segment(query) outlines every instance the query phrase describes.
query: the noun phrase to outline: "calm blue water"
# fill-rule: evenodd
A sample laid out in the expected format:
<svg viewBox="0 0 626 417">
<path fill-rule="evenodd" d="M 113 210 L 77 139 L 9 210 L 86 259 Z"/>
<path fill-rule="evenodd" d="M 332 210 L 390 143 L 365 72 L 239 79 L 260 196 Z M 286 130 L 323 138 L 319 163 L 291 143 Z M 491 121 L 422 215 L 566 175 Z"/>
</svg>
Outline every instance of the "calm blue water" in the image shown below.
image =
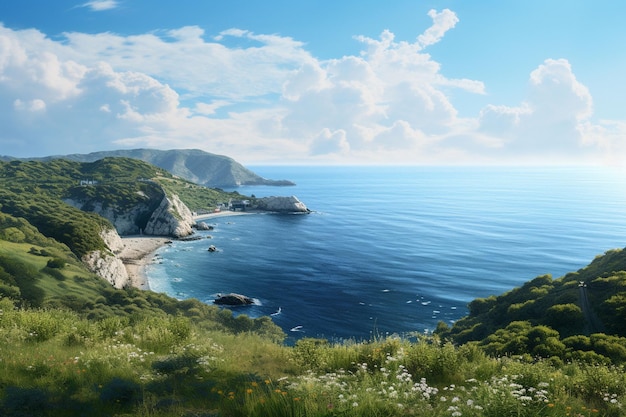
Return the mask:
<svg viewBox="0 0 626 417">
<path fill-rule="evenodd" d="M 546 272 L 558 277 L 587 265 L 595 256 L 607 250 L 626 246 L 626 173 L 607 169 L 440 168 L 424 167 L 252 167 L 255 172 L 267 178 L 294 180 L 296 187 L 241 187 L 238 191 L 249 196 L 296 195 L 314 212 L 308 215 L 261 214 L 210 219 L 216 230 L 201 233 L 213 239 L 176 243 L 159 251 L 164 262 L 147 267 L 151 289 L 180 298 L 195 297 L 210 304 L 217 293 L 239 292 L 257 299 L 259 304 L 234 310 L 254 317 L 282 311 L 271 318 L 287 332 L 290 342 L 302 336 L 367 339 L 374 335 L 432 330 L 440 320 L 451 322 L 467 314 L 466 304 L 474 298 L 502 293 Z M 220 250 L 212 254 L 206 250 L 211 243 Z"/>
</svg>

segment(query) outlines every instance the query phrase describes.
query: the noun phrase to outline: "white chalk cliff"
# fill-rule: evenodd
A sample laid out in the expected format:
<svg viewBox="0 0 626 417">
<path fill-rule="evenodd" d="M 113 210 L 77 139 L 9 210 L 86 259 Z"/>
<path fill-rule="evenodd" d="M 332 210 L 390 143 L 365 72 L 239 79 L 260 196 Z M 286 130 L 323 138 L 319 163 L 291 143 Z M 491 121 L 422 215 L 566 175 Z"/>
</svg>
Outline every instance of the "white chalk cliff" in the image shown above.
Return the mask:
<svg viewBox="0 0 626 417">
<path fill-rule="evenodd" d="M 101 231 L 100 236 L 109 250 L 99 250 L 90 252 L 81 258 L 90 270 L 109 282 L 116 288 L 123 288 L 130 285 L 130 279 L 122 260 L 117 256 L 121 251 L 124 245 L 120 235 L 135 234 L 140 231 L 135 220 L 141 212 L 146 210 L 146 206 L 140 205 L 125 212 L 120 212 L 109 208 L 103 209 L 103 204 L 97 204 L 90 210 L 106 218 L 114 225 L 115 229 L 105 229 Z M 192 227 L 195 223 L 190 210 L 177 196 L 173 195 L 169 197 L 164 196 L 158 207 L 153 211 L 143 231 L 145 235 L 184 237 L 193 233 Z M 82 202 L 66 200 L 69 204 L 81 208 Z"/>
<path fill-rule="evenodd" d="M 123 288 L 129 285 L 130 281 L 126 268 L 121 260 L 116 255 L 123 247 L 123 243 L 118 233 L 113 229 L 102 229 L 100 236 L 111 251 L 104 251 L 98 250 L 90 252 L 83 256 L 82 261 L 87 265 L 90 270 L 109 282 L 116 288 Z"/>
<path fill-rule="evenodd" d="M 181 201 L 177 195 L 168 197 L 164 197 L 157 209 L 156 208 L 142 233 L 149 235 L 161 236 L 184 237 L 193 233 L 192 227 L 195 223 L 191 212 L 187 206 Z"/>
</svg>

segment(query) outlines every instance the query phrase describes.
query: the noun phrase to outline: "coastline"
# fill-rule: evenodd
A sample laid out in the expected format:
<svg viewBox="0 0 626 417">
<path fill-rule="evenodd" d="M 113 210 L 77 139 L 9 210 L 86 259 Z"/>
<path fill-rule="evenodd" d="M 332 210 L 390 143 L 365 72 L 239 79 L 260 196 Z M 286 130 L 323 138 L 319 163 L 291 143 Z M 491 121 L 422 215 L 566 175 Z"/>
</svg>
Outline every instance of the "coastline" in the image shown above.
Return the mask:
<svg viewBox="0 0 626 417">
<path fill-rule="evenodd" d="M 152 262 L 154 252 L 163 246 L 172 241 L 172 238 L 160 236 L 132 235 L 134 236 L 122 236 L 123 248 L 118 256 L 122 261 L 127 271 L 129 277 L 130 285 L 135 288 L 143 290 L 150 290 L 148 278 L 146 272 L 146 266 Z M 247 212 L 222 211 L 218 212 L 210 213 L 194 216 L 194 221 L 201 221 L 217 217 L 233 216 L 254 214 L 257 212 Z"/>
<path fill-rule="evenodd" d="M 118 256 L 122 261 L 127 271 L 130 283 L 132 287 L 144 290 L 150 290 L 147 276 L 145 272 L 145 267 L 151 262 L 153 253 L 172 239 L 165 237 L 136 235 L 132 236 L 121 237 L 124 246 Z"/>
</svg>

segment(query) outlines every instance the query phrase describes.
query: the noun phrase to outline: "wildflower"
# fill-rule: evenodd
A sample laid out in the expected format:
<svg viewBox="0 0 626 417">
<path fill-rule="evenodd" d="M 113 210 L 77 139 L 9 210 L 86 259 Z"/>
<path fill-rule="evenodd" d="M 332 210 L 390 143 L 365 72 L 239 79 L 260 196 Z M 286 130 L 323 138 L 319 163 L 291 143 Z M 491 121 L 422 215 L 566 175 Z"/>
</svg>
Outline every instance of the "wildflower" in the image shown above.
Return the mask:
<svg viewBox="0 0 626 417">
<path fill-rule="evenodd" d="M 246 390 L 247 395 L 248 394 L 252 394 L 253 390 L 249 388 Z"/>
<path fill-rule="evenodd" d="M 257 387 L 258 385 L 258 383 L 257 382 L 253 382 L 250 384 L 254 387 Z"/>
<path fill-rule="evenodd" d="M 352 405 L 354 407 L 358 407 L 359 403 L 358 405 L 358 402 L 353 402 Z"/>
</svg>

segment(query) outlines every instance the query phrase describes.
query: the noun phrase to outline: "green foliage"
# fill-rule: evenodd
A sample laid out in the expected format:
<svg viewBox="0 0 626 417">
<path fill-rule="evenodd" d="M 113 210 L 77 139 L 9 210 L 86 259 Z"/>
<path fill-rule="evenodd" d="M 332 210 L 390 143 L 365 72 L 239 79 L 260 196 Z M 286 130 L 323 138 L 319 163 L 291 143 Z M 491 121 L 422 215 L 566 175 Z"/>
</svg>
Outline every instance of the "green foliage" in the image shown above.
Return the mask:
<svg viewBox="0 0 626 417">
<path fill-rule="evenodd" d="M 233 197 L 242 198 L 238 193 L 229 193 L 204 187 L 175 178 L 164 170 L 135 159 L 125 158 L 105 158 L 91 163 L 81 163 L 64 160 L 54 160 L 47 162 L 25 161 L 0 162 L 0 239 L 12 242 L 30 241 L 32 234 L 27 225 L 32 225 L 44 235 L 66 245 L 79 258 L 93 250 L 107 250 L 100 236 L 101 230 L 111 228 L 109 221 L 91 212 L 97 209 L 107 209 L 118 216 L 133 210 L 137 213 L 134 220 L 137 230 L 144 229 L 150 217 L 166 195 L 177 195 L 194 211 L 211 210 L 220 202 L 226 202 Z M 71 201 L 81 209 L 68 205 L 64 201 Z"/>
<path fill-rule="evenodd" d="M 191 211 L 200 212 L 206 210 L 210 210 L 216 207 L 221 203 L 226 203 L 231 199 L 240 199 L 244 197 L 237 192 L 226 192 L 222 190 L 209 188 L 178 178 L 172 178 L 163 177 L 156 179 L 159 183 L 166 191 L 167 195 L 178 195 L 181 200 Z"/>
<path fill-rule="evenodd" d="M 488 352 L 493 355 L 527 354 L 533 357 L 551 357 L 561 360 L 584 360 L 593 363 L 624 363 L 626 343 L 626 267 L 626 250 L 612 250 L 597 258 L 587 267 L 554 280 L 548 275 L 538 277 L 502 295 L 472 301 L 469 305 L 469 315 L 456 322 L 452 327 L 439 326 L 436 333 L 441 337 L 460 343 L 476 341 Z M 590 341 L 588 329 L 605 329 L 602 337 L 596 334 Z"/>
<path fill-rule="evenodd" d="M 88 164 L 65 161 L 0 163 L 0 403 L 0 415 L 135 415 L 144 416 L 203 415 L 306 415 L 315 416 L 408 415 L 531 416 L 594 415 L 617 416 L 622 414 L 626 388 L 623 366 L 626 356 L 626 252 L 617 249 L 595 259 L 588 267 L 555 280 L 546 274 L 502 295 L 471 301 L 469 315 L 451 326 L 439 324 L 435 337 L 418 336 L 416 341 L 394 338 L 337 344 L 321 339 L 302 339 L 293 347 L 283 346 L 284 333 L 267 317 L 254 319 L 193 300 L 178 301 L 165 295 L 133 289 L 117 290 L 85 269 L 78 258 L 91 250 L 105 249 L 98 232 L 109 225 L 105 219 L 64 204 L 63 199 L 79 200 L 86 211 L 102 206 L 118 213 L 143 204 L 146 214 L 166 195 L 178 195 L 193 210 L 211 209 L 218 203 L 242 196 L 212 190 L 175 178 L 159 168 L 127 158 L 108 158 Z M 589 334 L 587 321 L 597 319 L 607 332 Z M 136 221 L 139 226 L 148 219 L 140 216 Z M 80 180 L 90 180 L 89 185 L 79 185 Z"/>
<path fill-rule="evenodd" d="M 56 258 L 48 260 L 47 265 L 47 267 L 55 269 L 59 269 L 64 267 L 65 265 L 65 260 L 60 258 Z"/>
</svg>

